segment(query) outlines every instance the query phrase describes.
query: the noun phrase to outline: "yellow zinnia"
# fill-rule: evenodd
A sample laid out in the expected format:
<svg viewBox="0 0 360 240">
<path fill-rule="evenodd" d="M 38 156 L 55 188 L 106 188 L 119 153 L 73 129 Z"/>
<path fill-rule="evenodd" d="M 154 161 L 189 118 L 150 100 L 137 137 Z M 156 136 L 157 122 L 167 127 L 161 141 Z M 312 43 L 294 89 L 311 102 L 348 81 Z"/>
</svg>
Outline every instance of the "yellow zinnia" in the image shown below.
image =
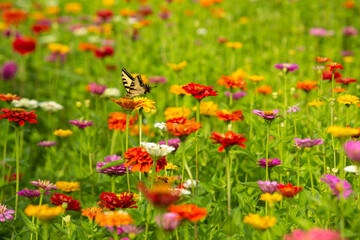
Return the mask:
<svg viewBox="0 0 360 240">
<path fill-rule="evenodd" d="M 137 101 L 143 101 L 141 105 L 137 108 L 135 109 L 138 109 L 143 108 L 143 109 L 146 113 L 151 112 L 149 111 L 155 109 L 155 104 L 154 106 L 155 102 L 154 101 L 145 97 L 136 97 L 132 100 Z"/>
<path fill-rule="evenodd" d="M 178 64 L 172 63 L 167 63 L 167 67 L 168 65 L 173 71 L 178 72 L 180 71 L 187 66 L 187 62 L 185 61 L 179 63 Z"/>
<path fill-rule="evenodd" d="M 190 94 L 188 94 L 182 87 L 185 85 L 173 85 L 170 87 L 170 91 L 169 92 L 174 94 L 181 95 L 185 95 L 190 96 Z"/>
<path fill-rule="evenodd" d="M 259 82 L 264 80 L 266 79 L 262 76 L 255 75 L 251 75 L 251 76 L 246 77 L 253 82 Z"/>
<path fill-rule="evenodd" d="M 102 5 L 108 7 L 113 6 L 115 4 L 115 0 L 102 0 Z"/>
<path fill-rule="evenodd" d="M 260 217 L 259 215 L 255 214 L 249 213 L 249 215 L 244 218 L 243 222 L 251 225 L 255 228 L 259 230 L 264 230 L 269 228 L 275 225 L 277 221 L 275 217 L 266 216 L 264 217 Z"/>
<path fill-rule="evenodd" d="M 355 136 L 359 134 L 360 132 L 360 130 L 358 129 L 346 127 L 336 126 L 331 126 L 327 128 L 326 132 L 331 134 L 335 137 L 346 137 Z"/>
<path fill-rule="evenodd" d="M 309 102 L 308 105 L 311 106 L 319 107 L 325 104 L 324 103 L 324 102 L 320 100 L 318 101 L 314 100 L 316 101 Z"/>
<path fill-rule="evenodd" d="M 243 44 L 240 42 L 226 42 L 226 47 L 234 49 L 238 49 L 243 47 Z"/>
<path fill-rule="evenodd" d="M 337 101 L 342 104 L 346 104 L 344 105 L 349 106 L 352 104 L 356 104 L 359 103 L 359 98 L 353 95 L 348 94 L 344 94 L 346 95 L 343 95 L 339 97 L 338 97 Z"/>
<path fill-rule="evenodd" d="M 25 208 L 24 213 L 28 216 L 33 216 L 37 218 L 42 221 L 49 221 L 51 220 L 60 214 L 63 213 L 64 210 L 61 205 L 59 206 L 53 207 L 49 207 L 47 204 L 39 206 L 40 205 L 29 205 Z"/>
<path fill-rule="evenodd" d="M 46 8 L 45 11 L 48 15 L 54 15 L 59 13 L 60 12 L 60 8 L 57 6 L 50 6 Z"/>
<path fill-rule="evenodd" d="M 69 2 L 71 3 L 67 3 L 64 8 L 66 12 L 71 13 L 78 13 L 82 11 L 82 5 L 80 3 L 76 2 Z"/>
<path fill-rule="evenodd" d="M 48 46 L 49 50 L 53 53 L 57 53 L 64 54 L 68 53 L 70 50 L 69 46 L 63 45 L 64 44 L 54 43 L 50 43 Z"/>
<path fill-rule="evenodd" d="M 171 163 L 169 163 L 165 166 L 165 170 L 178 170 L 178 166 L 175 165 Z"/>
<path fill-rule="evenodd" d="M 168 107 L 164 112 L 166 120 L 172 119 L 175 118 L 179 118 L 181 117 L 188 118 L 188 117 L 191 113 L 190 109 L 185 107 L 184 108 L 178 107 Z"/>
<path fill-rule="evenodd" d="M 66 192 L 70 192 L 79 191 L 80 187 L 80 183 L 78 182 L 71 182 L 59 181 L 57 182 L 56 183 L 56 187 L 62 191 Z"/>
<path fill-rule="evenodd" d="M 265 201 L 269 204 L 271 208 L 274 204 L 275 203 L 282 200 L 283 198 L 284 197 L 280 194 L 276 193 L 272 194 L 268 193 L 265 193 L 260 195 L 260 200 Z"/>
<path fill-rule="evenodd" d="M 214 116 L 218 110 L 218 104 L 216 104 L 212 101 L 207 102 L 201 101 L 200 104 L 200 114 L 207 116 Z M 192 110 L 196 111 L 197 109 L 196 105 Z"/>
<path fill-rule="evenodd" d="M 54 135 L 62 137 L 67 137 L 73 134 L 74 133 L 70 130 L 69 130 L 57 129 L 59 130 L 55 130 L 53 133 Z"/>
</svg>

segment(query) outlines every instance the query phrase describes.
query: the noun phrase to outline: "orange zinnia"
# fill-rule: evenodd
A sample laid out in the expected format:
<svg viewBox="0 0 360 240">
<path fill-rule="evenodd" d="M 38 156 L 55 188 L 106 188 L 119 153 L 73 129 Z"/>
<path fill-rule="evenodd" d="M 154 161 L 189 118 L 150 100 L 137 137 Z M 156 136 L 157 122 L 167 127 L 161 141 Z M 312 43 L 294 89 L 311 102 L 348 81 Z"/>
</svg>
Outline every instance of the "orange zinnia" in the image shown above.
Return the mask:
<svg viewBox="0 0 360 240">
<path fill-rule="evenodd" d="M 328 58 L 324 57 L 321 57 L 319 56 L 313 59 L 319 63 L 331 62 L 332 60 Z"/>
<path fill-rule="evenodd" d="M 174 205 L 169 207 L 168 210 L 171 212 L 176 213 L 178 214 L 180 219 L 185 219 L 189 220 L 193 222 L 196 222 L 207 216 L 207 212 L 206 208 L 201 208 L 195 205 L 191 204 L 185 204 L 181 205 Z"/>
<path fill-rule="evenodd" d="M 233 121 L 231 122 L 239 121 L 243 121 L 244 119 L 244 117 L 241 110 L 236 110 L 231 112 L 227 110 L 219 110 L 216 114 L 216 118 L 217 116 L 219 120 L 228 121 Z"/>
<path fill-rule="evenodd" d="M 98 214 L 95 217 L 95 221 L 98 222 L 101 227 L 108 226 L 114 226 L 127 225 L 133 223 L 134 223 L 134 221 L 129 214 L 123 211 L 119 210 L 120 211 L 111 211 Z"/>
<path fill-rule="evenodd" d="M 316 89 L 319 87 L 315 85 L 317 85 L 317 81 L 310 81 L 306 80 L 305 82 L 297 82 L 296 88 L 301 89 L 307 92 L 311 91 L 312 89 Z"/>
<path fill-rule="evenodd" d="M 247 90 L 245 86 L 246 86 L 246 83 L 243 78 L 239 77 L 235 77 L 231 75 L 229 76 L 223 76 L 217 81 L 219 85 L 226 85 L 226 88 L 237 88 L 242 89 L 246 91 Z"/>
<path fill-rule="evenodd" d="M 199 122 L 195 122 L 194 119 L 189 120 L 181 117 L 182 118 L 175 118 L 167 121 L 166 125 L 168 129 L 168 132 L 175 136 L 185 137 L 192 133 L 192 132 L 196 132 L 201 127 L 201 123 Z"/>
<path fill-rule="evenodd" d="M 332 90 L 337 93 L 345 92 L 346 90 L 346 89 L 339 87 L 337 87 Z"/>
<path fill-rule="evenodd" d="M 134 148 L 130 148 L 124 153 L 124 157 L 127 161 L 123 164 L 127 167 L 132 166 L 130 171 L 134 172 L 139 171 L 143 173 L 146 172 L 150 172 L 151 168 L 153 165 L 153 160 L 145 148 L 141 147 L 136 147 Z M 166 158 L 165 156 L 156 161 L 156 172 L 160 172 L 159 171 L 164 169 L 167 164 Z"/>
<path fill-rule="evenodd" d="M 97 46 L 95 44 L 83 42 L 84 43 L 79 43 L 78 48 L 81 51 L 90 51 L 92 52 L 96 50 L 97 48 Z"/>
<path fill-rule="evenodd" d="M 271 94 L 272 92 L 272 88 L 269 86 L 264 85 L 259 87 L 258 86 L 257 91 L 258 93 L 266 95 L 267 94 Z"/>
<path fill-rule="evenodd" d="M 80 214 L 89 218 L 89 220 L 93 220 L 94 216 L 95 217 L 103 211 L 103 209 L 98 207 L 90 207 L 92 208 L 82 209 L 82 214 Z"/>
<path fill-rule="evenodd" d="M 114 112 L 109 114 L 108 125 L 108 127 L 111 131 L 113 128 L 116 132 L 117 131 L 120 129 L 123 133 L 126 129 L 126 117 L 127 117 L 125 113 L 118 112 Z M 129 122 L 129 128 L 131 128 L 131 127 L 135 122 L 134 118 L 131 116 L 130 115 Z"/>
<path fill-rule="evenodd" d="M 19 96 L 12 94 L 8 93 L 6 94 L 0 94 L 0 100 L 3 101 L 8 101 L 19 100 L 20 98 Z"/>
<path fill-rule="evenodd" d="M 26 15 L 27 15 L 25 11 L 18 9 L 11 9 L 3 11 L 2 15 L 2 19 L 3 19 L 5 23 L 10 24 L 18 25 L 18 24 L 26 19 Z"/>
<path fill-rule="evenodd" d="M 132 111 L 136 109 L 140 109 L 140 108 L 145 106 L 146 108 L 146 101 L 142 100 L 138 100 L 125 98 L 119 98 L 119 100 L 118 100 L 111 98 L 111 100 L 121 106 L 124 110 L 128 111 Z"/>
<path fill-rule="evenodd" d="M 12 2 L 0 2 L 0 8 L 2 11 L 6 10 L 11 9 L 13 5 Z"/>
</svg>

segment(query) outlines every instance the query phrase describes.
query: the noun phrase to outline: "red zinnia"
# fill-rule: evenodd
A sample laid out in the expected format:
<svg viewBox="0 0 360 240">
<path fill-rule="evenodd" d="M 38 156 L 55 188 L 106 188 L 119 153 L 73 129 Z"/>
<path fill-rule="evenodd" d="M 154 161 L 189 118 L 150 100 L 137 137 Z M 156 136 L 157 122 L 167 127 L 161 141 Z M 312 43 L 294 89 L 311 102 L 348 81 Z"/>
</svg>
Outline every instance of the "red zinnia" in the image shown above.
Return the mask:
<svg viewBox="0 0 360 240">
<path fill-rule="evenodd" d="M 105 9 L 97 11 L 97 16 L 101 18 L 103 21 L 107 21 L 111 19 L 113 15 L 113 11 L 108 9 Z"/>
<path fill-rule="evenodd" d="M 129 148 L 124 154 L 124 157 L 127 161 L 123 164 L 127 167 L 131 166 L 132 164 L 131 171 L 134 172 L 139 171 L 143 173 L 144 172 L 150 172 L 151 168 L 153 165 L 153 160 L 145 148 L 141 147 L 137 147 L 133 148 Z M 165 156 L 156 161 L 156 172 L 160 172 L 159 171 L 164 169 L 167 164 L 166 157 L 167 156 Z"/>
<path fill-rule="evenodd" d="M 293 187 L 291 183 L 286 184 L 288 185 L 280 184 L 278 184 L 277 187 L 277 191 L 282 195 L 289 198 L 293 197 L 299 193 L 302 189 L 302 187 L 294 186 Z"/>
<path fill-rule="evenodd" d="M 357 82 L 357 80 L 352 78 L 341 78 L 337 80 L 336 79 L 336 83 L 341 83 L 347 85 L 353 82 Z"/>
<path fill-rule="evenodd" d="M 116 195 L 115 193 L 102 192 L 101 196 L 99 197 L 102 201 L 98 202 L 99 207 L 104 208 L 106 208 L 110 210 L 113 210 L 117 208 L 137 208 L 137 206 L 132 206 L 137 203 L 137 202 L 133 200 L 134 198 L 134 193 L 130 193 L 124 192 L 121 194 Z"/>
<path fill-rule="evenodd" d="M 8 93 L 6 94 L 0 94 L 0 100 L 3 101 L 8 101 L 19 100 L 20 98 L 19 96 L 12 94 Z"/>
<path fill-rule="evenodd" d="M 36 40 L 30 37 L 19 37 L 15 39 L 12 44 L 15 51 L 23 55 L 30 53 L 34 51 L 36 47 Z"/>
<path fill-rule="evenodd" d="M 114 53 L 114 49 L 112 47 L 108 46 L 102 46 L 104 47 L 100 47 L 95 50 L 94 53 L 97 58 L 103 58 L 108 56 L 112 56 Z"/>
<path fill-rule="evenodd" d="M 31 28 L 31 29 L 34 33 L 39 34 L 43 32 L 46 32 L 50 30 L 50 27 L 48 25 L 42 24 L 34 24 Z"/>
<path fill-rule="evenodd" d="M 49 199 L 51 200 L 50 203 L 57 206 L 64 204 L 62 203 L 67 203 L 68 205 L 67 209 L 65 210 L 72 210 L 79 211 L 81 210 L 80 203 L 78 200 L 73 199 L 73 197 L 58 193 L 54 193 L 54 195 Z"/>
<path fill-rule="evenodd" d="M 340 69 L 343 70 L 343 68 L 341 64 L 335 62 L 331 62 L 331 63 L 325 66 L 325 67 L 329 67 L 331 72 L 332 72 L 336 69 Z"/>
<path fill-rule="evenodd" d="M 12 121 L 18 122 L 20 126 L 24 125 L 26 121 L 27 122 L 32 123 L 37 123 L 37 117 L 35 113 L 35 111 L 28 112 L 27 113 L 25 109 L 13 108 L 11 109 L 13 110 L 5 109 L 0 110 L 5 114 L 0 115 L 0 119 L 4 119 L 3 118 L 7 119 L 11 122 Z"/>
<path fill-rule="evenodd" d="M 2 15 L 2 19 L 4 20 L 6 24 L 12 24 L 17 25 L 25 20 L 27 15 L 26 12 L 20 9 L 10 9 L 3 11 Z"/>
<path fill-rule="evenodd" d="M 319 56 L 313 59 L 315 60 L 319 63 L 331 62 L 332 60 L 328 58 L 324 57 L 321 57 Z"/>
<path fill-rule="evenodd" d="M 213 132 L 211 137 L 209 138 L 213 140 L 214 140 L 213 144 L 221 144 L 221 145 L 218 149 L 219 152 L 221 152 L 225 149 L 234 145 L 238 145 L 244 148 L 245 148 L 245 144 L 244 146 L 243 142 L 247 141 L 243 134 L 237 134 L 231 131 L 228 131 L 228 132 L 224 134 L 220 134 L 216 132 Z"/>
<path fill-rule="evenodd" d="M 332 76 L 333 72 L 328 70 L 324 70 L 326 71 L 323 71 L 322 78 L 324 80 L 332 80 Z M 334 73 L 334 79 L 338 79 L 342 77 L 341 73 L 340 73 L 336 71 Z"/>
<path fill-rule="evenodd" d="M 194 83 L 190 83 L 182 87 L 186 92 L 192 95 L 197 99 L 203 99 L 204 97 L 213 96 L 218 96 L 217 91 L 214 91 L 212 86 L 206 86 Z"/>
<path fill-rule="evenodd" d="M 193 222 L 196 222 L 202 219 L 207 216 L 207 212 L 206 208 L 201 208 L 193 204 L 185 204 L 181 205 L 173 205 L 168 208 L 169 211 L 175 213 L 176 213 L 179 215 L 179 219 L 185 219 L 189 220 Z"/>
</svg>

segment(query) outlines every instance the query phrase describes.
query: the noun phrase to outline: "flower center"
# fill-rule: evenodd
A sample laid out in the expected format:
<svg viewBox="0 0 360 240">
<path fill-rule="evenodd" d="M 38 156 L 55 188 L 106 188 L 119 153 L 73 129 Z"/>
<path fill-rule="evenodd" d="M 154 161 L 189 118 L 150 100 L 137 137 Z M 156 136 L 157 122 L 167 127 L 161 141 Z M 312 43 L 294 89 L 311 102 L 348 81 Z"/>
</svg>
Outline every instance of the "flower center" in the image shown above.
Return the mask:
<svg viewBox="0 0 360 240">
<path fill-rule="evenodd" d="M 16 112 L 21 113 L 19 112 L 24 112 L 27 110 L 20 108 L 12 108 L 11 110 L 12 112 Z"/>
<path fill-rule="evenodd" d="M 341 183 L 336 183 L 335 188 L 338 192 L 342 192 L 343 191 L 343 187 Z"/>
<path fill-rule="evenodd" d="M 272 115 L 275 113 L 272 111 L 264 111 L 264 114 L 267 116 Z"/>
</svg>

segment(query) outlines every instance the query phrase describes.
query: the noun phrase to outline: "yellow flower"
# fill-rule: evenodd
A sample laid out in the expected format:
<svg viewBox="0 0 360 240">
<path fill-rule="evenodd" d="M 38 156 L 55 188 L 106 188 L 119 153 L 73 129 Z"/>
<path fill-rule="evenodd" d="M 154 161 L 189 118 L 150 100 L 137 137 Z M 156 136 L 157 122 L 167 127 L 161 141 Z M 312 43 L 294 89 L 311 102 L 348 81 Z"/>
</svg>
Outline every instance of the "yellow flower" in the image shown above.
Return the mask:
<svg viewBox="0 0 360 240">
<path fill-rule="evenodd" d="M 24 213 L 28 216 L 34 216 L 40 220 L 43 221 L 49 221 L 51 220 L 60 214 L 64 211 L 62 207 L 63 206 L 49 207 L 47 204 L 39 206 L 40 205 L 29 205 L 25 208 Z"/>
<path fill-rule="evenodd" d="M 172 119 L 175 118 L 179 118 L 181 117 L 188 118 L 188 117 L 191 113 L 190 109 L 185 107 L 184 108 L 178 107 L 168 107 L 164 112 L 166 120 Z"/>
<path fill-rule="evenodd" d="M 308 105 L 311 106 L 319 107 L 325 104 L 324 103 L 324 102 L 320 100 L 318 101 L 314 100 L 316 101 L 309 102 Z"/>
<path fill-rule="evenodd" d="M 55 130 L 53 133 L 54 135 L 62 137 L 67 137 L 73 134 L 74 133 L 70 130 L 69 130 L 57 129 L 59 130 Z"/>
<path fill-rule="evenodd" d="M 107 35 L 111 35 L 112 31 L 112 25 L 108 23 L 107 24 L 103 24 L 102 26 L 104 35 L 109 36 Z"/>
<path fill-rule="evenodd" d="M 143 109 L 146 113 L 151 112 L 149 111 L 155 109 L 155 104 L 154 106 L 155 102 L 154 101 L 149 99 L 145 97 L 136 97 L 132 99 L 135 101 L 143 101 L 142 105 L 139 107 L 135 109 L 138 109 L 143 108 Z"/>
<path fill-rule="evenodd" d="M 249 213 L 249 215 L 244 218 L 243 222 L 251 225 L 255 228 L 259 230 L 264 230 L 269 228 L 275 225 L 277 221 L 275 217 L 268 216 L 262 217 L 256 214 Z"/>
<path fill-rule="evenodd" d="M 82 11 L 82 5 L 80 3 L 76 2 L 69 2 L 71 3 L 67 3 L 64 8 L 65 10 L 65 12 L 72 13 L 78 13 Z"/>
<path fill-rule="evenodd" d="M 243 17 L 240 17 L 239 22 L 240 24 L 245 25 L 249 23 L 250 21 L 251 20 L 247 17 L 245 16 L 241 16 Z"/>
<path fill-rule="evenodd" d="M 165 166 L 165 170 L 178 170 L 178 166 L 175 165 L 171 163 L 169 163 Z"/>
<path fill-rule="evenodd" d="M 115 226 L 126 225 L 130 224 L 135 222 L 134 221 L 129 214 L 124 211 L 120 210 L 116 211 L 110 211 L 102 213 L 100 213 L 95 216 L 95 220 L 101 227 L 108 226 Z"/>
<path fill-rule="evenodd" d="M 346 137 L 355 136 L 359 134 L 360 132 L 360 130 L 358 129 L 346 127 L 335 126 L 331 126 L 327 128 L 326 132 L 331 134 L 335 137 Z"/>
<path fill-rule="evenodd" d="M 187 62 L 185 61 L 179 63 L 178 64 L 172 63 L 167 63 L 167 67 L 168 65 L 173 71 L 178 72 L 180 71 L 187 66 Z"/>
<path fill-rule="evenodd" d="M 255 75 L 251 75 L 251 76 L 246 77 L 253 82 L 259 82 L 264 80 L 266 79 L 262 76 Z"/>
<path fill-rule="evenodd" d="M 201 101 L 200 106 L 200 114 L 208 116 L 214 116 L 218 110 L 218 104 L 216 104 L 212 101 L 207 102 Z M 197 109 L 196 105 L 192 110 L 196 111 Z"/>
<path fill-rule="evenodd" d="M 62 191 L 66 192 L 70 192 L 79 191 L 80 187 L 80 183 L 78 182 L 71 182 L 59 181 L 57 182 L 56 183 L 56 187 Z"/>
<path fill-rule="evenodd" d="M 113 6 L 115 2 L 115 0 L 102 0 L 102 5 L 108 7 Z"/>
<path fill-rule="evenodd" d="M 132 126 L 130 130 L 130 135 L 135 136 L 139 136 L 139 126 L 140 125 L 136 124 Z M 147 137 L 150 133 L 151 127 L 150 125 L 142 125 L 142 131 Z M 151 137 L 153 137 L 156 135 L 153 133 L 151 133 Z"/>
<path fill-rule="evenodd" d="M 267 193 L 263 194 L 260 195 L 260 200 L 265 201 L 269 204 L 271 208 L 274 204 L 275 203 L 282 200 L 283 198 L 284 197 L 280 194 L 276 193 L 273 194 Z"/>
<path fill-rule="evenodd" d="M 101 28 L 98 26 L 90 25 L 92 26 L 89 26 L 87 27 L 87 31 L 90 33 L 101 34 Z"/>
<path fill-rule="evenodd" d="M 343 61 L 346 63 L 350 63 L 354 62 L 354 58 L 350 56 L 345 56 L 344 58 L 343 56 Z"/>
<path fill-rule="evenodd" d="M 247 75 L 247 74 L 244 70 L 240 69 L 237 69 L 236 71 L 231 74 L 231 76 L 237 79 L 242 78 L 240 79 L 244 79 Z"/>
<path fill-rule="evenodd" d="M 4 22 L 0 22 L 0 31 L 2 31 L 6 29 L 7 27 L 7 26 Z"/>
<path fill-rule="evenodd" d="M 47 14 L 52 15 L 58 14 L 60 12 L 60 8 L 57 6 L 50 6 L 46 8 L 45 11 Z"/>
<path fill-rule="evenodd" d="M 50 43 L 48 46 L 49 50 L 53 53 L 57 53 L 64 54 L 68 53 L 70 50 L 69 46 L 63 45 L 64 44 L 54 43 Z"/>
<path fill-rule="evenodd" d="M 30 13 L 30 14 L 29 18 L 36 21 L 42 20 L 46 18 L 46 15 L 42 12 L 37 11 Z"/>
<path fill-rule="evenodd" d="M 80 75 L 84 74 L 84 69 L 79 67 L 77 68 L 75 68 L 74 71 L 76 74 Z"/>
<path fill-rule="evenodd" d="M 190 96 L 190 94 L 188 94 L 182 87 L 185 85 L 173 85 L 170 87 L 170 91 L 169 92 L 174 94 L 181 95 L 185 95 Z"/>
<path fill-rule="evenodd" d="M 353 95 L 347 94 L 343 95 L 339 97 L 338 97 L 337 101 L 342 104 L 344 104 L 348 106 L 352 105 L 350 104 L 355 104 L 359 103 L 359 98 Z"/>
<path fill-rule="evenodd" d="M 167 176 L 163 175 L 165 176 L 156 175 L 154 179 L 155 182 L 158 182 L 171 184 L 179 180 L 177 176 Z"/>
<path fill-rule="evenodd" d="M 243 47 L 243 44 L 240 42 L 226 42 L 226 47 L 234 49 L 238 49 Z"/>
</svg>

